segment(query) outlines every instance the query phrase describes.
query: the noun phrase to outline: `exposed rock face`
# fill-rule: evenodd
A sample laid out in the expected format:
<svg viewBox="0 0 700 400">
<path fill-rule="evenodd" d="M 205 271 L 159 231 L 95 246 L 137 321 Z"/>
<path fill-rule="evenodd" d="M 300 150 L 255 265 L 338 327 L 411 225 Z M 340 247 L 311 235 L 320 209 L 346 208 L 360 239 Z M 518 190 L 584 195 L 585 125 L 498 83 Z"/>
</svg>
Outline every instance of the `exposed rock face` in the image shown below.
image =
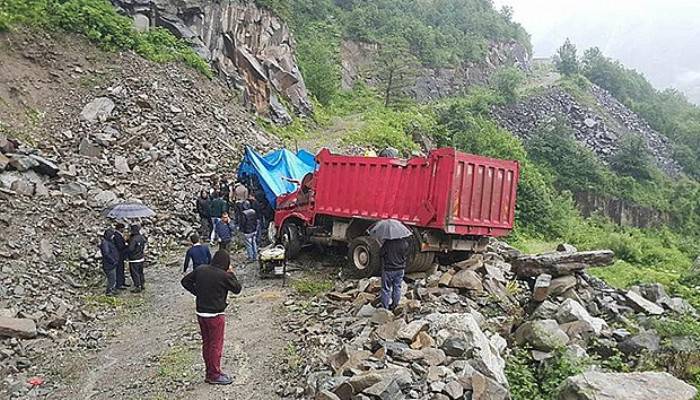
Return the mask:
<svg viewBox="0 0 700 400">
<path fill-rule="evenodd" d="M 422 68 L 419 72 L 415 84 L 407 89 L 408 95 L 420 102 L 427 102 L 453 95 L 464 89 L 474 85 L 487 83 L 493 73 L 503 66 L 517 66 L 524 69 L 528 69 L 530 64 L 530 56 L 526 48 L 516 42 L 493 42 L 489 47 L 486 57 L 482 60 L 475 62 L 465 62 L 457 68 Z M 344 41 L 341 46 L 342 78 L 342 87 L 349 90 L 358 80 L 362 81 L 375 86 L 378 82 L 371 72 L 375 69 L 374 61 L 379 50 L 378 45 L 351 41 Z"/>
<path fill-rule="evenodd" d="M 593 84 L 589 92 L 596 102 L 595 106 L 606 111 L 605 115 L 597 110 L 581 104 L 572 95 L 560 88 L 554 87 L 537 96 L 530 97 L 521 102 L 496 108 L 492 111 L 492 115 L 504 127 L 512 133 L 524 139 L 528 139 L 541 123 L 545 123 L 555 117 L 561 117 L 572 129 L 577 140 L 603 159 L 615 153 L 618 149 L 619 140 L 628 133 L 637 134 L 644 140 L 658 167 L 671 175 L 680 172 L 680 167 L 671 157 L 671 150 L 667 138 L 654 130 L 636 114 L 614 99 L 610 93 Z"/>
<path fill-rule="evenodd" d="M 269 116 L 275 122 L 288 123 L 292 118 L 278 100 L 277 95 L 286 98 L 298 114 L 307 115 L 313 113 L 308 93 L 294 56 L 294 41 L 287 25 L 269 11 L 247 2 L 213 2 L 198 0 L 179 1 L 171 0 L 112 0 L 113 4 L 134 17 L 139 29 L 143 29 L 144 17 L 148 18 L 150 26 L 162 26 L 177 36 L 190 42 L 200 55 L 211 62 L 216 71 L 234 85 L 245 87 L 244 102 L 261 115 Z"/>
<path fill-rule="evenodd" d="M 577 207 L 585 217 L 589 217 L 594 214 L 599 213 L 609 218 L 618 225 L 645 228 L 656 227 L 670 223 L 670 214 L 652 208 L 642 207 L 625 200 L 608 197 L 589 192 L 576 192 L 573 197 Z"/>
<path fill-rule="evenodd" d="M 658 400 L 692 400 L 695 396 L 698 390 L 667 373 L 652 372 L 623 374 L 595 372 L 591 371 L 567 379 L 563 384 L 558 399 L 563 400 Z"/>
</svg>

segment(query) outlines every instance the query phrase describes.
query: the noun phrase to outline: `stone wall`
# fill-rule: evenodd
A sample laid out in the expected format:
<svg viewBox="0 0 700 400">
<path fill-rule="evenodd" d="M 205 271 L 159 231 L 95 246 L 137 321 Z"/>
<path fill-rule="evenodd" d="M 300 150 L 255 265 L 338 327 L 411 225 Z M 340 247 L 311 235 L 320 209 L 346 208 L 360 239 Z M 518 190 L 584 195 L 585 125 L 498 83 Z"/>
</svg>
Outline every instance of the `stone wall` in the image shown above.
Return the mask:
<svg viewBox="0 0 700 400">
<path fill-rule="evenodd" d="M 133 16 L 135 25 L 139 30 L 146 30 L 154 26 L 164 27 L 177 36 L 188 41 L 202 57 L 210 61 L 214 69 L 233 86 L 243 89 L 245 103 L 261 115 L 268 116 L 275 122 L 286 123 L 291 121 L 291 117 L 278 98 L 280 96 L 290 103 L 296 113 L 303 115 L 312 114 L 312 107 L 308 93 L 294 56 L 294 40 L 286 24 L 267 10 L 259 8 L 251 2 L 239 1 L 171 0 L 112 0 L 113 4 L 126 14 Z"/>
<path fill-rule="evenodd" d="M 574 200 L 578 209 L 580 210 L 583 216 L 588 217 L 597 213 L 606 216 L 618 225 L 643 228 L 656 227 L 670 223 L 670 216 L 666 213 L 657 210 L 636 205 L 625 200 L 607 197 L 589 192 L 578 192 L 574 194 Z"/>
<path fill-rule="evenodd" d="M 420 102 L 427 102 L 454 95 L 467 88 L 474 85 L 487 83 L 491 75 L 500 68 L 506 66 L 517 66 L 524 69 L 529 69 L 530 56 L 526 48 L 516 42 L 509 42 L 503 43 L 495 42 L 490 44 L 486 57 L 478 62 L 465 62 L 457 68 L 422 68 L 419 72 L 415 84 L 407 89 L 407 94 Z M 375 68 L 374 64 L 379 48 L 376 44 L 371 44 L 352 41 L 344 41 L 341 45 L 342 77 L 342 88 L 348 90 L 359 80 L 363 81 L 371 85 L 375 85 L 379 83 L 372 73 Z"/>
</svg>

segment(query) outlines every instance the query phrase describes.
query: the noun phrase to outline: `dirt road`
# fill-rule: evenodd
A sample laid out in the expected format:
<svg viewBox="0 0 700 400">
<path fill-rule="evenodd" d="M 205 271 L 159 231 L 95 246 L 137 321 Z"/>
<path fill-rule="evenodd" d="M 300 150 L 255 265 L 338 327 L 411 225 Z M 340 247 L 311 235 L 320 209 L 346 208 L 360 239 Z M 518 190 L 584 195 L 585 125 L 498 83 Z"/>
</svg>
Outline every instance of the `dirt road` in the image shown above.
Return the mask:
<svg viewBox="0 0 700 400">
<path fill-rule="evenodd" d="M 258 280 L 254 266 L 239 267 L 237 274 L 244 288 L 240 296 L 229 296 L 223 369 L 234 378 L 234 384 L 229 386 L 213 386 L 203 383 L 204 367 L 200 355 L 200 345 L 194 307 L 194 298 L 180 286 L 180 269 L 174 266 L 159 266 L 147 271 L 147 291 L 142 294 L 123 294 L 124 301 L 128 303 L 140 296 L 144 297 L 138 306 L 108 324 L 112 325 L 114 336 L 109 339 L 106 348 L 87 358 L 73 357 L 70 367 L 72 381 L 54 398 L 103 400 L 112 399 L 247 399 L 276 399 L 274 380 L 278 377 L 288 339 L 280 327 L 281 317 L 278 312 L 288 293 L 280 281 Z"/>
</svg>

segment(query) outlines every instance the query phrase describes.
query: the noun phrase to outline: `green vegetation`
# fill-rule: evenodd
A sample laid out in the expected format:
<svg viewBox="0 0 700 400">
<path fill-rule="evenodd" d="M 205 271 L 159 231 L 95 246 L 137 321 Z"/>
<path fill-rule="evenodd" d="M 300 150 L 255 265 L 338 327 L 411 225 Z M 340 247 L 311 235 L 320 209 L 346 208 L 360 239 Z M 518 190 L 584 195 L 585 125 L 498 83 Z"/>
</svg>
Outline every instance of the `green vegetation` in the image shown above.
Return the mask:
<svg viewBox="0 0 700 400">
<path fill-rule="evenodd" d="M 553 400 L 557 398 L 559 385 L 569 377 L 583 372 L 590 361 L 572 358 L 564 349 L 555 351 L 552 357 L 540 363 L 536 362 L 532 357 L 528 349 L 518 348 L 507 359 L 505 372 L 508 379 L 511 394 L 514 400 Z"/>
<path fill-rule="evenodd" d="M 299 294 L 303 296 L 309 297 L 313 297 L 328 291 L 333 288 L 333 283 L 329 280 L 306 277 L 295 280 L 291 283 L 292 288 Z"/>
<path fill-rule="evenodd" d="M 159 28 L 142 34 L 135 31 L 129 18 L 119 15 L 114 7 L 107 0 L 0 0 L 0 30 L 6 30 L 15 25 L 23 25 L 51 31 L 58 30 L 82 34 L 108 51 L 123 50 L 132 50 L 151 61 L 162 62 L 181 61 L 199 71 L 208 77 L 212 77 L 212 72 L 207 62 L 200 57 L 186 42 L 178 39 L 166 30 Z"/>
<path fill-rule="evenodd" d="M 576 47 L 571 42 L 568 38 L 567 38 L 562 46 L 558 49 L 554 59 L 555 66 L 560 73 L 566 76 L 573 76 L 579 72 L 579 64 Z"/>
<path fill-rule="evenodd" d="M 197 364 L 197 352 L 194 348 L 178 345 L 170 348 L 162 355 L 158 359 L 158 375 L 162 378 L 173 380 L 182 380 L 183 377 L 194 378 L 195 372 L 193 366 Z"/>
</svg>

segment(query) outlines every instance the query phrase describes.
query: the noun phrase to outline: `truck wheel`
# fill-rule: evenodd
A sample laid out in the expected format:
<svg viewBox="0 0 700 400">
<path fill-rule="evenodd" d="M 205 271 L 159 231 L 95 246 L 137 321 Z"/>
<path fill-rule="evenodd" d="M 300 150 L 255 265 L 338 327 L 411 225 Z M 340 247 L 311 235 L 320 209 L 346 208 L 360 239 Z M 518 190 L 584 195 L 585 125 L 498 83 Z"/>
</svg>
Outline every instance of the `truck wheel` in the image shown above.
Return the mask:
<svg viewBox="0 0 700 400">
<path fill-rule="evenodd" d="M 348 257 L 352 276 L 360 278 L 373 276 L 379 272 L 380 268 L 380 245 L 376 240 L 366 236 L 362 236 L 356 238 L 351 241 L 348 247 Z"/>
<path fill-rule="evenodd" d="M 412 257 L 409 261 L 406 272 L 410 273 L 417 272 L 427 272 L 433 266 L 435 253 L 431 252 L 415 252 Z"/>
<path fill-rule="evenodd" d="M 282 228 L 281 244 L 285 247 L 286 253 L 285 255 L 287 259 L 291 259 L 295 258 L 299 255 L 302 246 L 301 237 L 298 226 L 293 223 L 285 223 Z"/>
</svg>

